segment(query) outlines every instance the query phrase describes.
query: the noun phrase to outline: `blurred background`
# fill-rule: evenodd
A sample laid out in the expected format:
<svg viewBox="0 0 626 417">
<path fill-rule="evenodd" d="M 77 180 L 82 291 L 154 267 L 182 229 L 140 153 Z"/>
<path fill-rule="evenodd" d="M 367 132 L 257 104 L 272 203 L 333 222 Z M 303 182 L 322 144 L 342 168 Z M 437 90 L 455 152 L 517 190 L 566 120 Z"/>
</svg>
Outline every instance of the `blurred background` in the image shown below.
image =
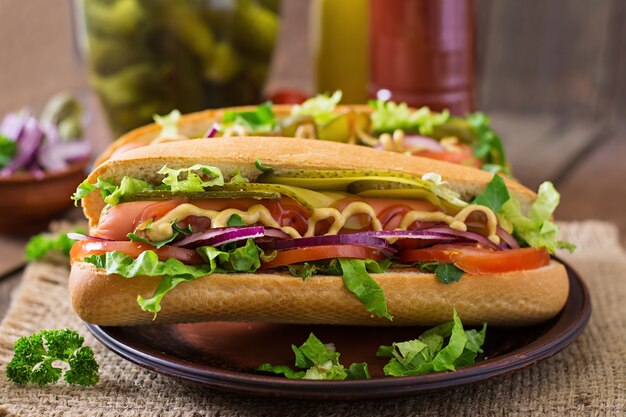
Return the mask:
<svg viewBox="0 0 626 417">
<path fill-rule="evenodd" d="M 387 85 L 394 74 L 384 72 L 394 57 L 384 53 L 395 35 L 380 28 L 384 19 L 396 19 L 395 31 L 430 25 L 428 9 L 412 20 L 396 16 L 402 1 L 324 0 L 285 0 L 280 11 L 278 1 L 241 1 L 227 14 L 228 0 L 149 2 L 148 12 L 133 8 L 134 0 L 57 1 L 41 0 L 3 0 L 0 4 L 0 31 L 2 64 L 0 72 L 0 115 L 28 105 L 39 111 L 48 98 L 62 90 L 73 91 L 87 106 L 87 136 L 99 152 L 121 132 L 175 106 L 186 112 L 201 108 L 258 102 L 267 97 L 286 102 L 341 87 L 351 101 L 363 101 Z M 469 55 L 462 55 L 450 67 L 460 72 L 444 76 L 469 77 L 457 93 L 475 109 L 484 111 L 505 143 L 516 177 L 533 189 L 546 178 L 553 181 L 563 196 L 557 216 L 560 220 L 603 219 L 615 222 L 626 232 L 626 134 L 624 129 L 626 108 L 626 3 L 622 0 L 563 0 L 558 2 L 501 0 L 431 1 L 446 16 L 432 30 L 440 35 L 432 40 L 439 47 L 462 46 Z M 132 103 L 135 86 L 127 80 L 134 77 L 142 80 L 145 92 L 141 108 Z M 178 73 L 157 65 L 164 56 L 178 61 L 188 70 Z M 201 59 L 208 44 L 221 59 L 218 67 Z M 107 43 L 107 31 L 129 32 L 123 43 Z M 143 49 L 143 36 L 158 42 L 158 57 Z M 200 72 L 205 82 L 199 91 L 193 79 Z M 188 62 L 181 49 L 195 51 L 196 57 Z M 107 96 L 112 91 L 125 91 L 129 96 Z M 206 21 L 219 36 L 206 32 Z M 379 31 L 368 43 L 369 31 Z M 392 98 L 402 101 L 402 91 Z M 160 21 L 160 15 L 171 17 Z"/>
</svg>

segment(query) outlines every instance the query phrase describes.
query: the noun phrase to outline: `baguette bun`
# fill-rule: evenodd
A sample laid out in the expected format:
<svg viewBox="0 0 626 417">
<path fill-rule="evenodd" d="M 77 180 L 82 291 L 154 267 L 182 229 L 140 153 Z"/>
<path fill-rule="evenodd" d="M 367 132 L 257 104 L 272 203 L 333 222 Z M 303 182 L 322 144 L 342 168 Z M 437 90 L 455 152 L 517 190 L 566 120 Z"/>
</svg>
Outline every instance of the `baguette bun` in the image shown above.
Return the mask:
<svg viewBox="0 0 626 417">
<path fill-rule="evenodd" d="M 372 316 L 357 298 L 345 288 L 341 276 L 314 276 L 305 281 L 285 273 L 213 274 L 194 281 L 181 283 L 164 297 L 156 323 L 170 323 L 221 320 L 366 325 L 433 325 L 449 320 L 454 306 L 466 324 L 475 325 L 484 322 L 498 326 L 519 326 L 537 323 L 555 316 L 566 302 L 569 288 L 567 275 L 564 266 L 553 260 L 550 265 L 539 269 L 498 274 L 464 275 L 459 283 L 443 284 L 433 275 L 413 269 L 401 269 L 371 275 L 383 289 L 393 321 Z M 481 193 L 493 175 L 473 168 L 439 161 L 332 142 L 287 138 L 257 137 L 225 138 L 185 140 L 152 145 L 127 151 L 97 167 L 87 179 L 94 184 L 99 177 L 120 180 L 126 175 L 158 184 L 163 178 L 157 172 L 166 164 L 171 168 L 182 168 L 197 164 L 213 165 L 228 176 L 237 170 L 252 180 L 260 174 L 254 165 L 257 159 L 274 168 L 275 173 L 290 169 L 311 170 L 373 170 L 401 172 L 418 177 L 430 172 L 438 172 L 451 188 L 467 200 Z M 83 320 L 100 325 L 137 325 L 153 323 L 153 313 L 143 312 L 137 303 L 137 295 L 152 296 L 160 277 L 138 277 L 130 279 L 108 274 L 89 263 L 73 262 L 69 284 L 72 307 Z M 94 192 L 83 199 L 83 209 L 92 227 L 96 226 L 104 203 L 100 193 Z M 505 179 L 509 190 L 519 201 L 526 210 L 537 195 L 515 181 Z"/>
<path fill-rule="evenodd" d="M 239 169 L 242 175 L 252 179 L 261 174 L 254 165 L 257 159 L 270 166 L 278 173 L 285 169 L 320 170 L 377 170 L 401 172 L 419 177 L 427 173 L 434 172 L 440 174 L 450 188 L 458 192 L 467 200 L 481 193 L 492 178 L 493 174 L 470 167 L 424 158 L 388 152 L 381 152 L 372 148 L 325 141 L 313 141 L 305 139 L 264 137 L 231 137 L 233 138 L 196 139 L 158 144 L 127 151 L 97 167 L 88 177 L 89 183 L 95 183 L 98 177 L 120 179 L 126 175 L 158 184 L 163 176 L 157 173 L 166 163 L 169 168 L 182 168 L 197 164 L 211 165 L 221 169 L 225 175 Z M 105 204 L 100 193 L 90 193 L 82 202 L 85 215 L 89 219 L 91 228 L 95 226 Z M 523 209 L 527 209 L 536 197 L 535 193 L 513 180 L 505 179 L 509 192 L 518 198 Z"/>
<path fill-rule="evenodd" d="M 478 275 L 463 274 L 461 281 L 443 285 L 434 275 L 413 270 L 393 270 L 383 274 L 371 274 L 385 292 L 389 312 L 394 316 L 393 321 L 371 315 L 352 293 L 346 290 L 340 276 L 314 276 L 305 281 L 288 274 L 215 274 L 190 282 L 181 283 L 162 300 L 162 308 L 154 322 L 152 313 L 141 310 L 137 303 L 137 295 L 150 296 L 159 282 L 159 277 L 141 277 L 126 279 L 117 275 L 110 275 L 89 263 L 75 263 L 72 267 L 69 284 L 73 309 L 83 320 L 100 325 L 115 326 L 211 321 L 256 321 L 290 323 L 311 323 L 382 326 L 419 325 L 430 326 L 450 320 L 454 306 L 466 325 L 479 325 L 486 321 L 492 326 L 522 326 L 542 322 L 556 315 L 565 304 L 569 290 L 567 274 L 562 264 L 552 260 L 551 265 L 534 270 Z"/>
</svg>

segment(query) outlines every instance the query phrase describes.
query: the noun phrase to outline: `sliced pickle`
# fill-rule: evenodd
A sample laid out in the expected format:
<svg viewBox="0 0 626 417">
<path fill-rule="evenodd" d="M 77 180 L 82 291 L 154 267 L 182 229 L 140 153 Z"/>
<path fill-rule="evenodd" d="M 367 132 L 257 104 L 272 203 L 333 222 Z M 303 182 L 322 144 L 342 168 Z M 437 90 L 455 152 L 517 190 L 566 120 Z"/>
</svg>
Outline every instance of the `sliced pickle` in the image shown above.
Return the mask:
<svg viewBox="0 0 626 417">
<path fill-rule="evenodd" d="M 443 204 L 442 200 L 430 191 L 427 187 L 409 184 L 376 179 L 367 179 L 354 182 L 348 186 L 348 192 L 361 196 L 396 198 L 400 198 L 419 199 L 426 200 L 438 207 L 443 208 Z M 396 197 L 402 195 L 404 197 Z"/>
<path fill-rule="evenodd" d="M 368 198 L 380 198 L 403 199 L 418 199 L 427 200 L 448 214 L 453 215 L 458 213 L 462 208 L 455 205 L 445 200 L 441 199 L 433 194 L 429 194 L 423 190 L 418 188 L 397 188 L 395 189 L 373 189 L 361 192 L 357 194 L 359 197 Z"/>
<path fill-rule="evenodd" d="M 337 199 L 336 195 L 329 195 L 307 189 L 281 184 L 251 183 L 226 185 L 220 189 L 235 191 L 247 191 L 262 192 L 277 193 L 283 196 L 291 198 L 310 210 L 317 208 L 331 207 Z"/>
<path fill-rule="evenodd" d="M 178 197 L 182 197 L 190 199 L 224 199 L 243 198 L 266 199 L 277 199 L 281 197 L 280 193 L 268 191 L 239 191 L 218 189 L 220 190 L 212 190 L 201 192 L 175 192 L 163 190 L 145 191 L 124 196 L 121 202 L 155 200 L 163 200 L 172 199 Z"/>
<path fill-rule="evenodd" d="M 445 137 L 457 137 L 462 142 L 468 144 L 474 144 L 477 139 L 472 127 L 465 119 L 457 117 L 452 117 L 446 122 L 440 125 L 435 126 L 433 133 L 431 136 L 436 139 L 441 139 Z"/>
<path fill-rule="evenodd" d="M 393 171 L 367 170 L 311 170 L 279 170 L 264 174 L 261 177 L 265 183 L 265 179 L 283 178 L 306 178 L 315 179 L 338 178 L 373 177 L 385 177 L 402 178 L 418 182 L 423 181 L 419 178 L 405 173 Z"/>
<path fill-rule="evenodd" d="M 295 137 L 297 129 L 301 126 L 309 124 L 315 127 L 315 123 L 313 117 L 309 116 L 293 116 L 285 119 L 281 122 L 280 131 L 281 135 L 285 137 Z M 316 134 L 317 137 L 317 131 Z"/>
<path fill-rule="evenodd" d="M 295 170 L 291 171 L 287 171 L 267 173 L 260 176 L 258 180 L 260 182 L 289 185 L 313 190 L 346 191 L 351 183 L 361 180 L 376 180 L 413 185 L 427 188 L 427 185 L 421 179 L 405 174 L 394 172 L 372 171 L 361 171 L 357 170 L 351 171 L 312 170 L 308 171 Z"/>
<path fill-rule="evenodd" d="M 318 138 L 321 140 L 348 143 L 352 131 L 351 126 L 351 119 L 350 114 L 346 113 L 338 116 L 322 126 L 318 127 Z"/>
</svg>

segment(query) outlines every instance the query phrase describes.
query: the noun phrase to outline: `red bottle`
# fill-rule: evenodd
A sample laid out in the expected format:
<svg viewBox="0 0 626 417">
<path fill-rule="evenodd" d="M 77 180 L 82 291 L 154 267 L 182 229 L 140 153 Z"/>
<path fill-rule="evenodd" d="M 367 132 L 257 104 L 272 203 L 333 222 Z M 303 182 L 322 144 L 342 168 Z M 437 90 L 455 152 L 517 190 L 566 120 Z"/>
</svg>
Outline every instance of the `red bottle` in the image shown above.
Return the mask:
<svg viewBox="0 0 626 417">
<path fill-rule="evenodd" d="M 369 92 L 372 97 L 390 98 L 397 102 L 404 102 L 417 107 L 426 105 L 435 110 L 449 109 L 452 114 L 463 115 L 474 110 L 474 15 L 473 0 L 370 0 L 370 81 Z"/>
</svg>

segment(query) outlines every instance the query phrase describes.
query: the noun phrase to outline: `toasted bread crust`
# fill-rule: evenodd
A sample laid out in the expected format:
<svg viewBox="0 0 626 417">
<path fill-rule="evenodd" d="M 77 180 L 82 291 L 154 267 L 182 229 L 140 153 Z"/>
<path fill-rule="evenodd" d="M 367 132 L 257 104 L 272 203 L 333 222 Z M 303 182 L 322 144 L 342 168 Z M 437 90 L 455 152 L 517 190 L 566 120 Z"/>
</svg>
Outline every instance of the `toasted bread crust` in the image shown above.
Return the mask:
<svg viewBox="0 0 626 417">
<path fill-rule="evenodd" d="M 127 279 L 117 275 L 110 275 L 88 263 L 73 263 L 69 284 L 72 308 L 84 320 L 91 323 L 111 326 L 210 321 L 256 321 L 290 323 L 314 323 L 379 326 L 404 325 L 433 325 L 449 320 L 454 306 L 466 325 L 478 325 L 486 321 L 493 326 L 522 326 L 544 321 L 556 315 L 565 304 L 569 289 L 567 273 L 562 264 L 552 260 L 550 265 L 539 269 L 498 274 L 471 275 L 465 273 L 459 282 L 444 285 L 432 274 L 402 270 L 372 275 L 384 291 L 389 311 L 394 317 L 393 321 L 372 316 L 352 293 L 346 290 L 340 276 L 315 276 L 305 280 L 286 274 L 213 274 L 188 283 L 181 283 L 162 300 L 162 309 L 153 322 L 153 313 L 142 311 L 137 303 L 137 295 L 150 296 L 159 282 L 159 277 L 140 277 Z"/>
</svg>

